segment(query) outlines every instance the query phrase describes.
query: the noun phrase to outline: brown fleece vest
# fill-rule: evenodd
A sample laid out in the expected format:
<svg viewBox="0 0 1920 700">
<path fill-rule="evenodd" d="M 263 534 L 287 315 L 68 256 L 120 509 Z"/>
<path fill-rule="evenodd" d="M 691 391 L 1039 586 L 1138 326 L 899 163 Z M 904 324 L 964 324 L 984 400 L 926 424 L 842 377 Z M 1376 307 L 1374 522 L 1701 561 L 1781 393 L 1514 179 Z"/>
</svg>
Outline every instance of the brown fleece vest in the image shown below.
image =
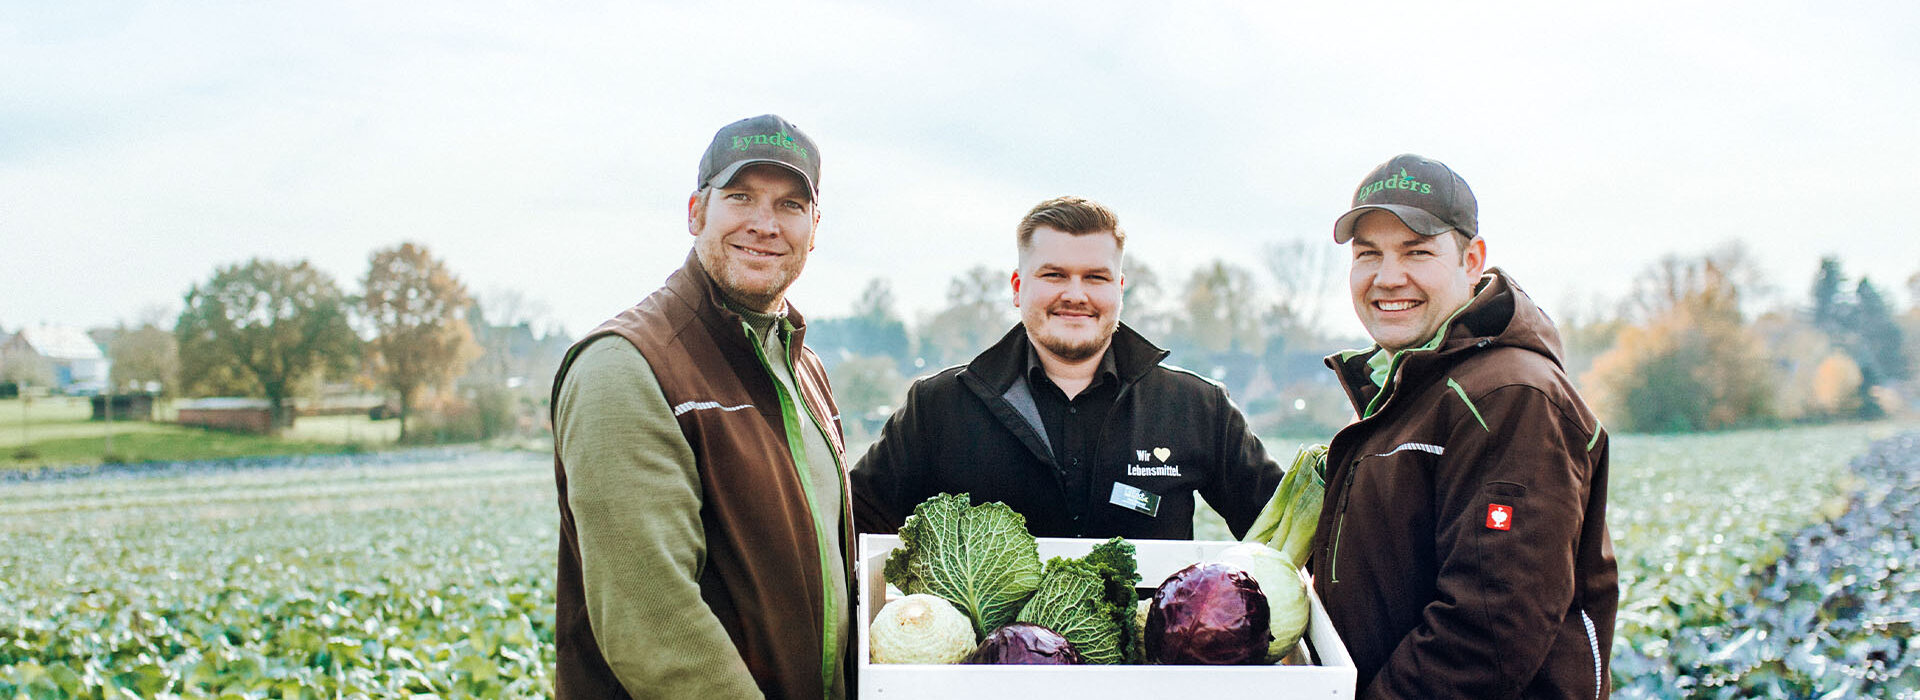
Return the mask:
<svg viewBox="0 0 1920 700">
<path fill-rule="evenodd" d="M 664 287 L 588 334 L 570 349 L 554 380 L 555 403 L 569 366 L 590 342 L 610 334 L 630 341 L 648 361 L 696 458 L 702 489 L 702 522 L 707 552 L 699 580 L 703 599 L 720 621 L 767 698 L 823 698 L 822 656 L 825 604 L 819 540 L 787 437 L 775 379 L 762 365 L 738 315 L 721 306 L 718 288 L 693 254 L 670 278 Z M 599 651 L 586 613 L 577 532 L 568 504 L 565 468 L 556 451 L 555 470 L 562 518 L 556 599 L 556 698 L 628 698 Z M 824 366 L 803 344 L 803 319 L 790 313 L 796 329 L 788 346 L 804 409 L 833 426 L 828 437 L 836 453 L 845 450 Z M 815 485 L 823 498 L 840 498 L 842 505 L 842 561 L 851 569 L 853 536 L 844 475 L 840 483 Z"/>
</svg>

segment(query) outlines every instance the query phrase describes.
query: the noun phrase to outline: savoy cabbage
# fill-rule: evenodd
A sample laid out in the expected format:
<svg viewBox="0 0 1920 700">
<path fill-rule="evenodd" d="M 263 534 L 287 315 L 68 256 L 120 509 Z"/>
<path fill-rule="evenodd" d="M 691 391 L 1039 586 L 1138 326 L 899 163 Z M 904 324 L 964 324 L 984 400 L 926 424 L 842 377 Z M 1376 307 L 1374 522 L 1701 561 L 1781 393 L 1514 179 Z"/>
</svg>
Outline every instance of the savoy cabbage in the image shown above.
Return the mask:
<svg viewBox="0 0 1920 700">
<path fill-rule="evenodd" d="M 907 594 L 931 593 L 952 603 L 971 619 L 977 638 L 1013 621 L 1039 583 L 1041 571 L 1036 539 L 1027 532 L 1024 517 L 998 501 L 970 507 L 968 494 L 942 494 L 917 505 L 898 532 L 902 544 L 886 558 L 884 579 Z"/>
<path fill-rule="evenodd" d="M 1036 591 L 1019 613 L 1018 621 L 1039 624 L 1057 632 L 1071 642 L 1088 664 L 1140 663 L 1137 645 L 1132 643 L 1134 632 L 1131 622 L 1135 612 L 1135 585 L 1139 582 L 1134 545 L 1117 537 L 1095 547 L 1084 559 L 1056 558 L 1049 561 Z"/>
</svg>

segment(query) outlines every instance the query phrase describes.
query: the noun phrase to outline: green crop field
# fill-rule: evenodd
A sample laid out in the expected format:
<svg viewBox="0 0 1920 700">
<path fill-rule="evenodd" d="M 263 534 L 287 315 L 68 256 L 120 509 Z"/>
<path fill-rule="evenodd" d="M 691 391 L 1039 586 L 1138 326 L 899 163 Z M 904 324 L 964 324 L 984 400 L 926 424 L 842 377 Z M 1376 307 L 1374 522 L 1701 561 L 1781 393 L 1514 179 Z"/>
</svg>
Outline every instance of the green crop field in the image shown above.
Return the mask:
<svg viewBox="0 0 1920 700">
<path fill-rule="evenodd" d="M 169 422 L 174 413 L 166 402 L 155 408 L 158 422 L 117 420 L 110 423 L 90 420 L 91 410 L 87 398 L 51 397 L 25 401 L 18 399 L 0 400 L 0 470 L 123 462 L 211 460 L 253 456 L 354 453 L 392 444 L 398 436 L 398 421 L 371 421 L 364 415 L 305 416 L 278 436 L 266 436 L 175 425 Z"/>
<path fill-rule="evenodd" d="M 431 694 L 447 697 L 538 697 L 550 693 L 553 552 L 556 544 L 550 460 L 524 453 L 481 453 L 457 460 L 317 468 L 275 467 L 158 478 L 94 478 L 0 486 L 0 697 L 385 697 Z"/>
<path fill-rule="evenodd" d="M 145 477 L 117 476 L 0 484 L 0 697 L 539 697 L 550 693 L 553 555 L 557 546 L 550 459 L 536 453 L 475 452 L 441 459 L 329 458 L 326 466 L 276 466 Z M 1617 684 L 1647 698 L 1672 685 L 1677 629 L 1722 622 L 1734 604 L 1753 602 L 1738 582 L 1784 550 L 1793 531 L 1836 514 L 1851 487 L 1846 462 L 1899 425 L 1873 424 L 1689 436 L 1619 436 L 1613 441 L 1610 517 L 1622 574 L 1623 603 L 1615 647 Z M 1222 537 L 1216 515 L 1205 514 L 1200 536 Z M 1273 441 L 1277 459 L 1290 459 L 1293 441 Z"/>
<path fill-rule="evenodd" d="M 1681 629 L 1727 624 L 1736 607 L 1754 603 L 1742 580 L 1782 555 L 1796 530 L 1841 513 L 1853 488 L 1846 465 L 1873 441 L 1915 428 L 1911 423 L 1869 423 L 1831 426 L 1684 435 L 1616 435 L 1610 441 L 1609 524 L 1619 566 L 1622 601 L 1614 641 L 1615 687 L 1645 690 L 1658 697 L 1679 683 L 1672 657 L 1709 657 L 1712 650 L 1674 649 L 1674 644 L 1699 644 L 1702 640 L 1676 640 Z M 1215 539 L 1231 537 L 1223 521 L 1209 510 L 1197 517 L 1196 536 Z M 1277 459 L 1288 459 L 1292 450 L 1285 441 L 1268 441 Z"/>
<path fill-rule="evenodd" d="M 1671 666 L 1680 630 L 1727 623 L 1736 607 L 1755 603 L 1743 582 L 1783 554 L 1794 533 L 1811 524 L 1840 515 L 1854 486 L 1847 465 L 1876 439 L 1891 437 L 1899 426 L 1884 423 L 1678 436 L 1622 436 L 1612 441 L 1609 522 L 1620 570 L 1621 603 L 1614 642 L 1615 687 L 1636 687 L 1657 692 L 1678 683 Z M 1699 649 L 1687 649 L 1685 656 L 1707 656 Z"/>
</svg>

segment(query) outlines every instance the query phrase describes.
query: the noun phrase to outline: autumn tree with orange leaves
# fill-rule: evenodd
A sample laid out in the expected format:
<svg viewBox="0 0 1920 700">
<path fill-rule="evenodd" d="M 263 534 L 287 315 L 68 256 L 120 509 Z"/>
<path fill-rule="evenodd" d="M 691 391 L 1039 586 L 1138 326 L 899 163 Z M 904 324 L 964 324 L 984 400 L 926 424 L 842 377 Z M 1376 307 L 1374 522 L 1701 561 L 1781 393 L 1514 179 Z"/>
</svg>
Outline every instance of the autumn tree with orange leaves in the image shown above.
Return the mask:
<svg viewBox="0 0 1920 700">
<path fill-rule="evenodd" d="M 1743 320 L 1741 295 L 1756 284 L 1751 262 L 1742 249 L 1733 246 L 1699 258 L 1666 257 L 1635 280 L 1634 322 L 1622 330 L 1614 347 L 1596 359 L 1583 380 L 1596 407 L 1616 432 L 1669 432 L 1719 429 L 1772 420 L 1772 364 L 1764 343 Z"/>
<path fill-rule="evenodd" d="M 422 389 L 447 385 L 463 374 L 471 361 L 479 357 L 479 349 L 464 315 L 473 302 L 465 285 L 422 246 L 405 242 L 397 247 L 373 252 L 364 285 L 362 309 L 375 334 L 368 345 L 370 362 L 381 382 L 397 394 L 400 405 L 400 439 L 405 441 L 407 419 Z"/>
</svg>

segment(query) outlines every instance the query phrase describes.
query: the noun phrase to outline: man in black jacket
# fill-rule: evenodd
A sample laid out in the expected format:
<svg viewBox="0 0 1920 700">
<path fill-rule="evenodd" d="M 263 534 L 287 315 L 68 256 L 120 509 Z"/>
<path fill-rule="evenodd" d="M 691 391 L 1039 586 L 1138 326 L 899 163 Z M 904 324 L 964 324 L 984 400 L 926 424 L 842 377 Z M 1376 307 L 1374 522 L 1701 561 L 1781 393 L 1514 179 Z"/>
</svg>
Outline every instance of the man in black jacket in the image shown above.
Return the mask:
<svg viewBox="0 0 1920 700">
<path fill-rule="evenodd" d="M 1125 235 L 1111 211 L 1087 199 L 1064 197 L 1040 203 L 1018 226 L 1019 269 L 1010 277 L 1022 322 L 967 365 L 950 368 L 914 383 L 904 404 L 851 473 L 856 528 L 863 532 L 893 533 L 917 504 L 939 493 L 969 493 L 974 503 L 1003 502 L 1024 515 L 1032 535 L 1053 537 L 1191 539 L 1196 491 L 1225 519 L 1236 536 L 1243 535 L 1272 494 L 1282 474 L 1218 382 L 1160 363 L 1168 354 L 1119 321 L 1124 277 L 1121 270 Z"/>
</svg>

